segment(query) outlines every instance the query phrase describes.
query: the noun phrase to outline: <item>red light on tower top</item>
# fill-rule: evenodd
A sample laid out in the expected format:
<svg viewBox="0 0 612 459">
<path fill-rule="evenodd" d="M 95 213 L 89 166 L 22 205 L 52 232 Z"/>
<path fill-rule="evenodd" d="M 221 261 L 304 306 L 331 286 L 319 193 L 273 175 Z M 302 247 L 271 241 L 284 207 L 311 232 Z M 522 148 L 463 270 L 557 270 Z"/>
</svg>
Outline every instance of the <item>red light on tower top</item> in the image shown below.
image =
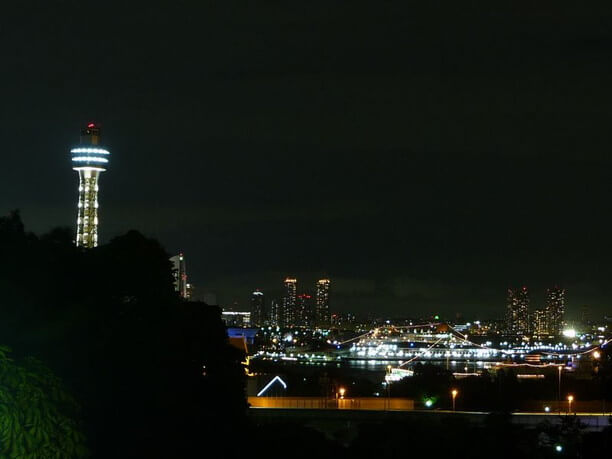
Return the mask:
<svg viewBox="0 0 612 459">
<path fill-rule="evenodd" d="M 94 145 L 99 145 L 100 141 L 100 127 L 94 122 L 88 122 L 81 130 L 81 144 Z"/>
</svg>

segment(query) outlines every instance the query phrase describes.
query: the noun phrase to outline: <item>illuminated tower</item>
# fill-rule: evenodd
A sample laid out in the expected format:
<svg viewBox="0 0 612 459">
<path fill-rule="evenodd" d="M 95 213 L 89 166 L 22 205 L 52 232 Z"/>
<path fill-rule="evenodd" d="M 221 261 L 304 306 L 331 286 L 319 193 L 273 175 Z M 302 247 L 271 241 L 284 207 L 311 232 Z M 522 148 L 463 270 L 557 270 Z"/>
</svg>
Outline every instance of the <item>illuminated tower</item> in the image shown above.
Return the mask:
<svg viewBox="0 0 612 459">
<path fill-rule="evenodd" d="M 98 246 L 98 227 L 99 223 L 98 210 L 98 193 L 99 189 L 98 182 L 100 173 L 106 170 L 109 160 L 109 151 L 100 146 L 100 129 L 95 123 L 89 123 L 81 132 L 79 146 L 70 149 L 73 169 L 79 173 L 79 193 L 76 244 L 79 247 L 92 248 Z"/>
<path fill-rule="evenodd" d="M 330 279 L 321 279 L 317 281 L 316 288 L 316 321 L 317 325 L 322 326 L 328 326 L 330 323 L 329 291 L 330 287 Z"/>
</svg>

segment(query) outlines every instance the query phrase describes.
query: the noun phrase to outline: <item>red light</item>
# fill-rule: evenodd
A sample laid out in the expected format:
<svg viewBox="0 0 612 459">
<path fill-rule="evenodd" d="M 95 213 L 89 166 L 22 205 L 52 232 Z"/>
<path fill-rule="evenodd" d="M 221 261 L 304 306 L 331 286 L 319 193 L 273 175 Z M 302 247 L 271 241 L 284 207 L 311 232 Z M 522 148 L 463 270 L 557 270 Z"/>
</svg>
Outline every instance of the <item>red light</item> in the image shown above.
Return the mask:
<svg viewBox="0 0 612 459">
<path fill-rule="evenodd" d="M 95 127 L 95 123 L 90 123 L 86 126 L 89 128 L 91 128 Z"/>
</svg>

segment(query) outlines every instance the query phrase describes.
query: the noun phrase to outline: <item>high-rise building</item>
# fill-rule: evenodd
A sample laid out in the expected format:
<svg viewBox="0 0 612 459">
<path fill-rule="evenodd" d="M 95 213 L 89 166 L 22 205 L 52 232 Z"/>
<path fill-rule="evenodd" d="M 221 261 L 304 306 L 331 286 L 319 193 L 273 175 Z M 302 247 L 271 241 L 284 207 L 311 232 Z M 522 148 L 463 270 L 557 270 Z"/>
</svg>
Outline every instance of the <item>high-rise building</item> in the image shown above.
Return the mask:
<svg viewBox="0 0 612 459">
<path fill-rule="evenodd" d="M 556 336 L 560 335 L 563 329 L 564 325 L 565 301 L 565 289 L 554 286 L 556 287 L 547 289 L 546 309 L 549 329 L 549 334 Z"/>
<path fill-rule="evenodd" d="M 251 293 L 251 321 L 254 326 L 258 327 L 262 327 L 269 324 L 270 317 L 266 308 L 264 293 L 257 289 Z"/>
<path fill-rule="evenodd" d="M 276 300 L 272 300 L 270 304 L 270 325 L 280 327 L 284 326 L 283 317 L 284 316 L 283 311 L 282 303 Z"/>
<path fill-rule="evenodd" d="M 284 282 L 283 311 L 283 322 L 284 326 L 292 326 L 296 324 L 297 316 L 297 279 L 293 278 L 286 278 Z"/>
<path fill-rule="evenodd" d="M 297 296 L 297 310 L 296 319 L 297 325 L 308 327 L 313 326 L 315 321 L 314 317 L 315 309 L 313 303 L 313 299 L 312 295 L 305 294 L 301 294 Z"/>
<path fill-rule="evenodd" d="M 170 258 L 172 265 L 172 273 L 174 281 L 174 287 L 180 298 L 187 300 L 189 300 L 190 294 L 190 290 L 188 287 L 185 259 L 183 252 Z"/>
<path fill-rule="evenodd" d="M 548 336 L 549 334 L 549 325 L 548 316 L 546 308 L 535 309 L 531 315 L 531 330 L 533 334 L 539 337 Z"/>
<path fill-rule="evenodd" d="M 72 167 L 79 175 L 79 190 L 76 244 L 79 247 L 92 248 L 98 245 L 99 208 L 98 195 L 99 187 L 98 183 L 100 173 L 106 170 L 109 162 L 110 152 L 100 145 L 100 128 L 94 123 L 90 123 L 81 130 L 80 144 L 70 150 Z"/>
<path fill-rule="evenodd" d="M 317 281 L 316 288 L 316 301 L 315 320 L 317 326 L 328 326 L 330 323 L 330 300 L 329 296 L 330 284 L 330 279 L 321 279 Z"/>
<path fill-rule="evenodd" d="M 506 317 L 507 321 L 507 334 L 521 336 L 526 335 L 529 331 L 529 295 L 527 287 L 525 286 L 519 289 L 515 289 L 509 288 L 507 291 L 507 313 Z"/>
</svg>

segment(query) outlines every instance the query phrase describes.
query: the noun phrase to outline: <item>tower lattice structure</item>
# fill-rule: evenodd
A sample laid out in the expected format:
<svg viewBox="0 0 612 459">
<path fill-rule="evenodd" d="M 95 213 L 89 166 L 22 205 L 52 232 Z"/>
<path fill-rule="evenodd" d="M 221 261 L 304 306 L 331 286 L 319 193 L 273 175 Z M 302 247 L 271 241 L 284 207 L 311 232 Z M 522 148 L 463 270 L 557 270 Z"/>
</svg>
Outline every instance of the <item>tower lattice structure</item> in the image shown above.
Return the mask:
<svg viewBox="0 0 612 459">
<path fill-rule="evenodd" d="M 71 157 L 73 170 L 77 171 L 79 175 L 79 189 L 76 243 L 78 247 L 92 248 L 98 246 L 99 207 L 98 196 L 99 188 L 98 184 L 100 173 L 106 170 L 109 160 L 110 152 L 100 145 L 100 128 L 94 123 L 90 123 L 81 130 L 80 145 L 71 149 Z"/>
</svg>

